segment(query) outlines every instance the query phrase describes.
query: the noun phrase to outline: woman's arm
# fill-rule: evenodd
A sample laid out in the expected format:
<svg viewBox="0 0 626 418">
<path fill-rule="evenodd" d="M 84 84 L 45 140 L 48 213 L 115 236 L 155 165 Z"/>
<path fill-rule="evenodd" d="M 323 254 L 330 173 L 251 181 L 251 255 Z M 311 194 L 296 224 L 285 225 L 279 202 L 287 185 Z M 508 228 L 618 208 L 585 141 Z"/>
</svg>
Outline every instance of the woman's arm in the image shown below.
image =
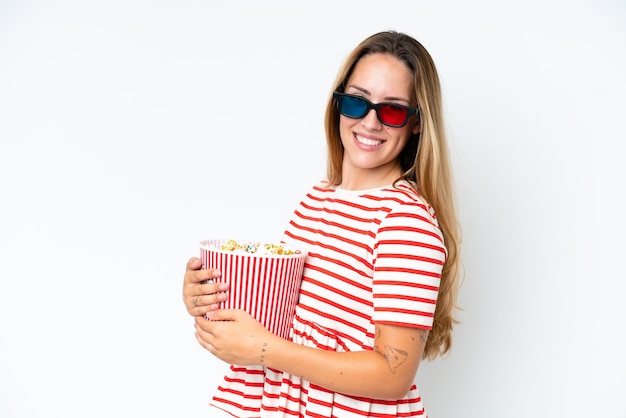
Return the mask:
<svg viewBox="0 0 626 418">
<path fill-rule="evenodd" d="M 227 363 L 241 365 L 263 365 L 295 375 L 332 391 L 354 396 L 360 396 L 381 399 L 399 399 L 405 396 L 413 383 L 420 361 L 428 334 L 428 330 L 380 324 L 376 325 L 374 347 L 373 351 L 343 352 L 328 351 L 299 345 L 276 336 L 268 331 L 257 321 L 244 311 L 236 310 L 216 310 L 210 322 L 200 316 L 196 320 L 196 335 L 201 345 Z"/>
</svg>

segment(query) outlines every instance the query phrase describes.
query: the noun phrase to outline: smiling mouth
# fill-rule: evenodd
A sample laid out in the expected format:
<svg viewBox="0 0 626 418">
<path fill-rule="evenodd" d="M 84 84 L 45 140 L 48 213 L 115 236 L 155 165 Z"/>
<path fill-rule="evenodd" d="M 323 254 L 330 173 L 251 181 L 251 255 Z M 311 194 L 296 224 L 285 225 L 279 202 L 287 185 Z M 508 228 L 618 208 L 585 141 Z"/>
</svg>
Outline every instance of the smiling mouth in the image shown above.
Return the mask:
<svg viewBox="0 0 626 418">
<path fill-rule="evenodd" d="M 368 146 L 377 146 L 383 143 L 385 141 L 381 140 L 375 140 L 367 138 L 365 138 L 355 134 L 355 139 L 361 144 Z"/>
</svg>

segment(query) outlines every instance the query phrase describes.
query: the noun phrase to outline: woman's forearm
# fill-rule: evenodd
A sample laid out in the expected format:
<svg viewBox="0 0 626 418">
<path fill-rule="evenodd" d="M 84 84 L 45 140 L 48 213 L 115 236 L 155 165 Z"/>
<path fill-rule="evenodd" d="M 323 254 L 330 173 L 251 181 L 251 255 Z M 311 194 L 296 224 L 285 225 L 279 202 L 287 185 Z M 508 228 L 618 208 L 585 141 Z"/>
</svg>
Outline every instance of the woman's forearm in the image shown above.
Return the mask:
<svg viewBox="0 0 626 418">
<path fill-rule="evenodd" d="M 399 327 L 385 327 L 385 333 L 392 334 L 387 338 L 377 337 L 374 349 L 369 351 L 337 352 L 302 346 L 279 338 L 268 341 L 263 347 L 261 362 L 265 365 L 297 376 L 332 391 L 354 396 L 383 399 L 399 399 L 405 396 L 413 383 L 428 332 L 423 330 Z M 377 327 L 377 335 L 381 336 L 381 330 Z"/>
</svg>

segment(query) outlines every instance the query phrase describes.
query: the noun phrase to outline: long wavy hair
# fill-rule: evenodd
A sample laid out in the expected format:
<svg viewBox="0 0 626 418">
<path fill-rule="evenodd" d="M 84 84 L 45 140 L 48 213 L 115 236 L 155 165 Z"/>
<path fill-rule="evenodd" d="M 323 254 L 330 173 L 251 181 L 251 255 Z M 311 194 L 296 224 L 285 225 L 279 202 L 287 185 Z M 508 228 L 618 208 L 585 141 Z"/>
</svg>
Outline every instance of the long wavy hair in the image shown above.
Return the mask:
<svg viewBox="0 0 626 418">
<path fill-rule="evenodd" d="M 404 63 L 412 73 L 414 90 L 411 94 L 419 109 L 421 129 L 418 134 L 413 134 L 398 157 L 403 173 L 396 181 L 407 180 L 434 209 L 443 235 L 448 254 L 443 267 L 433 325 L 428 337 L 422 358 L 431 360 L 448 352 L 451 348 L 453 325 L 458 322 L 453 315 L 458 303 L 460 232 L 455 208 L 452 177 L 444 127 L 440 81 L 435 65 L 429 53 L 417 40 L 406 34 L 394 31 L 384 31 L 370 36 L 364 40 L 350 53 L 336 78 L 326 107 L 325 126 L 328 149 L 327 176 L 330 184 L 340 184 L 342 180 L 342 164 L 344 152 L 339 129 L 339 114 L 336 101 L 331 97 L 334 90 L 343 91 L 358 61 L 367 54 L 380 53 L 392 55 Z"/>
</svg>

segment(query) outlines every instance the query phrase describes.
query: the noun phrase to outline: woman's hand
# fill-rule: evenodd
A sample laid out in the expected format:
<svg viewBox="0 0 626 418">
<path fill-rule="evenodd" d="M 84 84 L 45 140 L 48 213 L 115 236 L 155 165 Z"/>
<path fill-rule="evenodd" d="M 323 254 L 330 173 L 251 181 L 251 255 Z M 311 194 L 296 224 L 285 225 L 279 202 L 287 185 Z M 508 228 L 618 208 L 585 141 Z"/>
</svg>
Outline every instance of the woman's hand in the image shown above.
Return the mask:
<svg viewBox="0 0 626 418">
<path fill-rule="evenodd" d="M 195 316 L 202 316 L 208 312 L 218 309 L 219 303 L 225 300 L 227 297 L 228 284 L 224 283 L 219 283 L 207 282 L 218 278 L 222 275 L 218 270 L 210 269 L 201 269 L 202 265 L 201 260 L 196 257 L 192 257 L 187 263 L 184 277 L 183 290 L 182 295 L 185 306 L 190 315 Z"/>
<path fill-rule="evenodd" d="M 269 331 L 259 322 L 245 311 L 236 309 L 220 309 L 212 312 L 211 321 L 200 316 L 195 318 L 196 336 L 199 343 L 211 353 L 226 363 L 240 365 L 264 365 L 266 351 L 271 347 L 275 347 L 275 342 L 280 338 Z"/>
</svg>

